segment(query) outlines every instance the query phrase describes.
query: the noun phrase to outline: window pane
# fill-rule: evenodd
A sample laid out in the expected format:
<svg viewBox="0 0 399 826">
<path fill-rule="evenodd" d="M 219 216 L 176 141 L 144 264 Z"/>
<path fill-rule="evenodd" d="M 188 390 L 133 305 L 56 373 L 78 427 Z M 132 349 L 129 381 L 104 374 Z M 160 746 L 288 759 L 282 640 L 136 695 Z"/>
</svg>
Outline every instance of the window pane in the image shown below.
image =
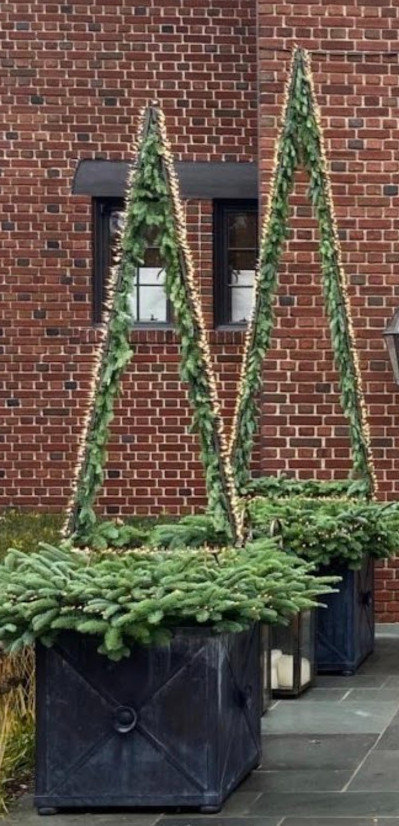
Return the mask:
<svg viewBox="0 0 399 826">
<path fill-rule="evenodd" d="M 158 323 L 163 323 L 167 321 L 167 303 L 165 293 L 163 287 L 149 286 L 144 287 L 142 286 L 133 292 L 129 300 L 129 305 L 132 321 L 145 323 L 149 322 Z"/>
<path fill-rule="evenodd" d="M 145 265 L 139 269 L 137 276 L 134 290 L 129 300 L 129 305 L 132 322 L 153 323 L 164 323 L 168 321 L 168 301 L 164 290 L 165 274 L 160 257 L 159 250 L 156 246 L 147 246 L 144 257 Z M 116 208 L 109 213 L 109 234 L 110 238 L 109 263 L 112 264 L 115 246 L 122 224 L 123 212 Z M 147 227 L 147 239 L 150 245 L 156 243 L 159 233 L 159 227 Z"/>
<path fill-rule="evenodd" d="M 163 287 L 143 287 L 139 289 L 139 321 L 144 322 L 148 321 L 155 322 L 167 322 L 167 305 L 165 293 Z"/>
<path fill-rule="evenodd" d="M 230 270 L 254 270 L 256 266 L 256 250 L 239 250 L 231 251 L 230 249 L 228 256 L 228 265 Z"/>
<path fill-rule="evenodd" d="M 140 285 L 150 285 L 159 286 L 164 284 L 165 280 L 165 270 L 164 270 L 158 266 L 152 267 L 147 266 L 145 267 L 141 267 L 138 272 L 138 281 Z M 166 301 L 166 295 L 165 298 Z"/>
<path fill-rule="evenodd" d="M 253 289 L 246 287 L 231 287 L 231 322 L 238 323 L 248 321 L 251 313 L 253 297 Z"/>
<path fill-rule="evenodd" d="M 144 257 L 145 265 L 148 267 L 156 267 L 160 270 L 162 267 L 162 263 L 161 261 L 159 249 L 155 247 L 148 247 L 145 251 Z"/>
<path fill-rule="evenodd" d="M 255 275 L 255 270 L 231 270 L 229 274 L 230 282 L 229 280 L 230 285 L 234 287 L 245 286 L 252 287 L 254 283 Z"/>
<path fill-rule="evenodd" d="M 256 212 L 230 212 L 228 215 L 228 248 L 252 248 L 256 249 L 258 241 L 257 236 L 257 216 Z"/>
<path fill-rule="evenodd" d="M 122 227 L 122 222 L 123 212 L 118 210 L 110 211 L 109 218 L 109 229 L 111 241 L 114 242 L 118 233 L 119 233 Z"/>
</svg>

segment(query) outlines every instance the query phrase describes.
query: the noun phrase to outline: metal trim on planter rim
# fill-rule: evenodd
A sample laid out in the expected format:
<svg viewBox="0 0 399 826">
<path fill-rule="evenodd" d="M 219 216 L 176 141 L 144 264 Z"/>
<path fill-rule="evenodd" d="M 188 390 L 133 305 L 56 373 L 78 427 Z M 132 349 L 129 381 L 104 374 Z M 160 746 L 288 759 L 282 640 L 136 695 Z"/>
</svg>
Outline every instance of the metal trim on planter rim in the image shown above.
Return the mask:
<svg viewBox="0 0 399 826">
<path fill-rule="evenodd" d="M 222 162 L 218 161 L 204 162 L 181 161 L 175 163 L 180 184 L 181 194 L 183 199 L 258 199 L 258 165 L 254 162 Z M 115 161 L 95 159 L 81 159 L 76 168 L 72 185 L 72 193 L 76 195 L 87 195 L 93 197 L 124 197 L 130 165 L 128 161 Z"/>
</svg>

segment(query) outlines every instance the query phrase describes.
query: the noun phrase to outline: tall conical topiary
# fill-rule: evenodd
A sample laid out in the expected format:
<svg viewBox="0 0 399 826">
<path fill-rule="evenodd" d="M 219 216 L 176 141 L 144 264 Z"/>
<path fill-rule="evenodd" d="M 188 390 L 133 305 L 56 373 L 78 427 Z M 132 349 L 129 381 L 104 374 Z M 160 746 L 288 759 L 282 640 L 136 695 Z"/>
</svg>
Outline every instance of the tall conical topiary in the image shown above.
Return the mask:
<svg viewBox="0 0 399 826">
<path fill-rule="evenodd" d="M 142 114 L 137 140 L 137 162 L 129 177 L 118 255 L 110 277 L 102 340 L 97 354 L 86 418 L 82 434 L 73 490 L 64 531 L 65 535 L 73 534 L 80 543 L 89 541 L 96 523 L 96 516 L 93 508 L 96 495 L 103 483 L 107 444 L 115 399 L 118 393 L 122 375 L 132 356 L 129 340 L 131 331 L 130 304 L 137 269 L 143 264 L 148 230 L 155 230 L 161 258 L 165 271 L 165 290 L 173 306 L 175 326 L 180 339 L 181 353 L 181 379 L 188 384 L 188 392 L 193 411 L 193 429 L 198 433 L 205 475 L 209 509 L 217 528 L 225 530 L 234 543 L 240 544 L 242 537 L 241 519 L 222 421 L 199 294 L 196 286 L 193 259 L 188 245 L 185 222 L 171 150 L 167 137 L 163 112 L 156 106 L 151 106 Z"/>
<path fill-rule="evenodd" d="M 308 196 L 313 206 L 319 229 L 319 245 L 322 268 L 324 298 L 331 332 L 333 350 L 340 379 L 341 403 L 349 424 L 354 475 L 364 481 L 365 492 L 372 496 L 376 491 L 377 485 L 370 445 L 369 430 L 345 273 L 343 268 L 320 117 L 316 99 L 308 54 L 302 48 L 296 48 L 293 56 L 282 115 L 282 126 L 278 141 L 267 209 L 263 226 L 253 308 L 247 332 L 240 380 L 229 450 L 237 487 L 243 487 L 249 478 L 249 466 L 258 412 L 256 398 L 262 382 L 262 364 L 270 345 L 274 320 L 273 305 L 278 283 L 278 267 L 287 233 L 289 213 L 289 195 L 293 188 L 295 171 L 302 165 L 309 176 Z"/>
</svg>

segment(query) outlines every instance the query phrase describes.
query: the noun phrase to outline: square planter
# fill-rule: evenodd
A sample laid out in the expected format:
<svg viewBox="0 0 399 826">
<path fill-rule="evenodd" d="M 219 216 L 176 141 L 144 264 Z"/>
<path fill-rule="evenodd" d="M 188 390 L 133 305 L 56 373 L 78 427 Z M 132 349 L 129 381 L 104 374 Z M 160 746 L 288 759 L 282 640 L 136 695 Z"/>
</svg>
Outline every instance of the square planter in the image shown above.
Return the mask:
<svg viewBox="0 0 399 826">
<path fill-rule="evenodd" d="M 322 600 L 328 607 L 317 609 L 317 637 L 316 656 L 318 672 L 342 673 L 353 674 L 361 663 L 374 649 L 374 560 L 366 556 L 363 562 L 362 568 L 358 570 L 351 570 L 344 564 L 334 564 L 320 568 L 321 575 L 339 575 L 343 581 L 337 585 L 338 593 L 322 595 Z"/>
<path fill-rule="evenodd" d="M 295 615 L 288 626 L 274 626 L 272 633 L 272 640 L 273 644 L 271 661 L 272 669 L 272 688 L 274 697 L 286 697 L 291 698 L 297 696 L 310 687 L 314 679 L 315 669 L 315 647 L 316 641 L 315 632 L 315 611 L 311 609 L 302 611 Z"/>
<path fill-rule="evenodd" d="M 244 633 L 215 635 L 206 629 L 178 629 L 169 646 L 147 648 L 134 645 L 130 658 L 116 663 L 97 653 L 97 639 L 67 632 L 50 650 L 37 644 L 37 760 L 35 804 L 43 815 L 59 808 L 156 807 L 197 807 L 206 812 L 219 810 L 224 800 L 245 776 L 260 763 L 261 755 L 261 731 L 260 627 L 256 625 Z"/>
</svg>

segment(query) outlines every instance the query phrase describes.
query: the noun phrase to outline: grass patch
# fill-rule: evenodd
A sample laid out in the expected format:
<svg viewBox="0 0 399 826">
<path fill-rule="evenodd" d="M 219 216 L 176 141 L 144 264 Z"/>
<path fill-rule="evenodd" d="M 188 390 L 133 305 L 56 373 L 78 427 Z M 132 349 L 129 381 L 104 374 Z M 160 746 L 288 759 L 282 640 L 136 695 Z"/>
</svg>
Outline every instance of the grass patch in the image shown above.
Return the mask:
<svg viewBox="0 0 399 826">
<path fill-rule="evenodd" d="M 12 509 L 4 511 L 0 516 L 0 560 L 4 558 L 7 550 L 11 547 L 24 551 L 37 550 L 39 543 L 44 540 L 50 544 L 58 541 L 63 520 L 62 514 L 39 512 L 27 512 Z"/>
<path fill-rule="evenodd" d="M 34 763 L 34 664 L 32 654 L 12 658 L 5 656 L 0 658 L 0 813 L 5 810 L 14 797 L 21 793 L 23 786 L 29 784 L 32 775 Z M 0 515 L 0 561 L 11 547 L 25 551 L 36 551 L 41 540 L 51 543 L 58 542 L 63 519 L 61 514 L 21 511 L 9 508 Z"/>
</svg>

